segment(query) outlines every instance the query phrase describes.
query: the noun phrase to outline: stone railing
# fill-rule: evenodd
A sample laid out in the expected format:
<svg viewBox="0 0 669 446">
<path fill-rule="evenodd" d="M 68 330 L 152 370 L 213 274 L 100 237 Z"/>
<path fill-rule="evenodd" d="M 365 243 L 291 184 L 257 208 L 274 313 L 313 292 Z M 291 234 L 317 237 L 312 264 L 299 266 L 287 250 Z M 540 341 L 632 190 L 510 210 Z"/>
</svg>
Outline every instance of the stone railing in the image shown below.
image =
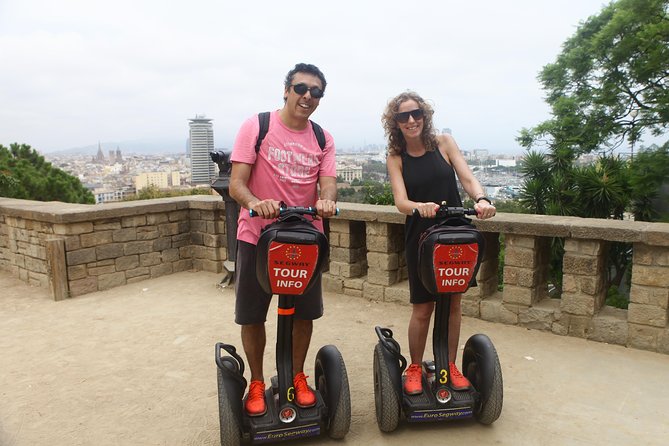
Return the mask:
<svg viewBox="0 0 669 446">
<path fill-rule="evenodd" d="M 55 301 L 175 272 L 192 269 L 221 272 L 227 256 L 225 233 L 225 214 L 222 199 L 211 196 L 189 197 L 136 201 L 98 205 L 80 205 L 51 202 L 0 199 L 0 268 L 8 270 L 21 279 L 34 285 L 50 287 Z"/>
<path fill-rule="evenodd" d="M 463 300 L 463 311 L 467 316 L 648 350 L 669 353 L 669 224 L 499 213 L 494 219 L 474 222 L 486 237 L 486 252 L 477 276 L 478 287 L 470 289 Z M 99 206 L 0 199 L 0 268 L 36 286 L 49 287 L 57 300 L 189 269 L 222 272 L 227 255 L 224 202 L 218 197 L 200 196 L 110 204 Z M 330 255 L 329 270 L 324 274 L 323 287 L 328 291 L 370 299 L 408 304 L 403 234 L 404 217 L 394 207 L 340 203 L 341 214 L 329 222 Z M 626 242 L 633 246 L 633 257 L 629 310 L 616 309 L 605 305 L 606 258 L 611 242 Z M 552 237 L 564 238 L 562 297 L 548 298 L 548 254 Z M 498 261 L 501 235 L 504 240 L 503 292 L 498 291 Z"/>
</svg>

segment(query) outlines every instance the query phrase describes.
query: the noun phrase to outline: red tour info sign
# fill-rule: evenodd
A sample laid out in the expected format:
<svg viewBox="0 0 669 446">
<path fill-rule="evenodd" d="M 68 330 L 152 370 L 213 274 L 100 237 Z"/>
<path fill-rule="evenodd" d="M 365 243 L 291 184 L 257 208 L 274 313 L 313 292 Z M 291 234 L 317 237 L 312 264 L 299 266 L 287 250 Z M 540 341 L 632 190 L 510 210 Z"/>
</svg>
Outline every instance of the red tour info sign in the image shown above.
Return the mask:
<svg viewBox="0 0 669 446">
<path fill-rule="evenodd" d="M 465 292 L 468 288 L 476 266 L 478 255 L 479 247 L 477 243 L 471 243 L 467 244 L 435 244 L 433 254 L 434 275 L 438 293 L 460 293 Z"/>
<path fill-rule="evenodd" d="M 274 294 L 293 295 L 300 295 L 304 293 L 315 271 L 318 259 L 318 245 L 314 244 L 306 244 L 284 243 L 272 241 L 269 248 L 268 270 L 271 289 Z"/>
</svg>

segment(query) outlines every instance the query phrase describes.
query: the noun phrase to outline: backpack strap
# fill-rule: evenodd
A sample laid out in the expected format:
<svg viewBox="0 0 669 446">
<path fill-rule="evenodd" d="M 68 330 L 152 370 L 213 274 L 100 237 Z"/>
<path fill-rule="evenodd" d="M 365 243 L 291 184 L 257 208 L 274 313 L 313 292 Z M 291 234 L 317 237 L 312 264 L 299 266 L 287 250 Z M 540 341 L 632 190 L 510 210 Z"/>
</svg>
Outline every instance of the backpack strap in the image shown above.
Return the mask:
<svg viewBox="0 0 669 446">
<path fill-rule="evenodd" d="M 259 124 L 259 131 L 255 147 L 256 154 L 260 149 L 261 144 L 265 137 L 269 129 L 270 112 L 263 112 L 258 114 Z M 315 134 L 317 141 L 321 150 L 324 150 L 326 144 L 326 140 L 324 132 L 320 125 L 310 120 L 314 134 Z"/>
<path fill-rule="evenodd" d="M 258 153 L 260 149 L 260 146 L 268 131 L 269 127 L 270 112 L 263 112 L 258 114 L 259 124 L 259 131 L 257 141 L 255 147 L 255 152 Z"/>
<path fill-rule="evenodd" d="M 312 125 L 313 130 L 319 145 L 322 151 L 324 150 L 326 142 L 325 136 L 322 127 L 318 124 L 312 121 L 310 121 Z"/>
</svg>

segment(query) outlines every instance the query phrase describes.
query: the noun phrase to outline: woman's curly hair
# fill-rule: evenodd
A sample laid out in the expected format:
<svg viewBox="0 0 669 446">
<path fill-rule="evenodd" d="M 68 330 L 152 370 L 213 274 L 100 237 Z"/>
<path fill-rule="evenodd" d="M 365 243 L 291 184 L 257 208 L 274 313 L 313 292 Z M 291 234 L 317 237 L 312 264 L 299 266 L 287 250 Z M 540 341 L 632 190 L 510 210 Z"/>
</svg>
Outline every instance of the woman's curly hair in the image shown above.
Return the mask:
<svg viewBox="0 0 669 446">
<path fill-rule="evenodd" d="M 435 110 L 419 95 L 412 91 L 407 91 L 398 95 L 389 101 L 385 109 L 381 119 L 385 133 L 388 139 L 388 153 L 398 155 L 406 150 L 406 141 L 394 117 L 402 103 L 410 100 L 414 100 L 424 112 L 423 125 L 421 136 L 422 141 L 428 151 L 436 149 L 438 144 L 433 127 L 432 118 Z"/>
</svg>

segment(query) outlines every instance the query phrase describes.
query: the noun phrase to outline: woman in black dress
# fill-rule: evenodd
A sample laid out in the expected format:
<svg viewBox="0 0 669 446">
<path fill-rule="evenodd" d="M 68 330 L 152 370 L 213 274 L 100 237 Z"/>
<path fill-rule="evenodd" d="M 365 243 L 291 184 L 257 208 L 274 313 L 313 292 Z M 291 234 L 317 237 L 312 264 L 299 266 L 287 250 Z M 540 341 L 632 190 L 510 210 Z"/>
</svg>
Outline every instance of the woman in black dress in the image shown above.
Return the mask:
<svg viewBox="0 0 669 446">
<path fill-rule="evenodd" d="M 436 295 L 430 294 L 421 283 L 417 272 L 418 240 L 421 233 L 435 223 L 433 219 L 441 202 L 446 201 L 449 206 L 463 206 L 457 189 L 456 174 L 464 189 L 475 202 L 475 206 L 479 220 L 495 216 L 495 207 L 485 195 L 482 187 L 469 168 L 454 139 L 448 134 L 437 135 L 432 124 L 433 108 L 414 92 L 405 92 L 392 99 L 388 104 L 382 117 L 385 133 L 388 138 L 388 150 L 387 165 L 395 204 L 399 211 L 407 215 L 405 227 L 406 241 L 405 245 L 412 309 L 408 332 L 411 363 L 406 372 L 404 391 L 408 394 L 422 393 L 421 366 Z M 469 388 L 470 383 L 455 366 L 462 317 L 461 306 L 461 293 L 450 297 L 451 307 L 448 338 L 449 356 L 449 370 L 452 387 L 457 390 Z M 413 209 L 419 210 L 420 218 L 413 215 Z"/>
</svg>

